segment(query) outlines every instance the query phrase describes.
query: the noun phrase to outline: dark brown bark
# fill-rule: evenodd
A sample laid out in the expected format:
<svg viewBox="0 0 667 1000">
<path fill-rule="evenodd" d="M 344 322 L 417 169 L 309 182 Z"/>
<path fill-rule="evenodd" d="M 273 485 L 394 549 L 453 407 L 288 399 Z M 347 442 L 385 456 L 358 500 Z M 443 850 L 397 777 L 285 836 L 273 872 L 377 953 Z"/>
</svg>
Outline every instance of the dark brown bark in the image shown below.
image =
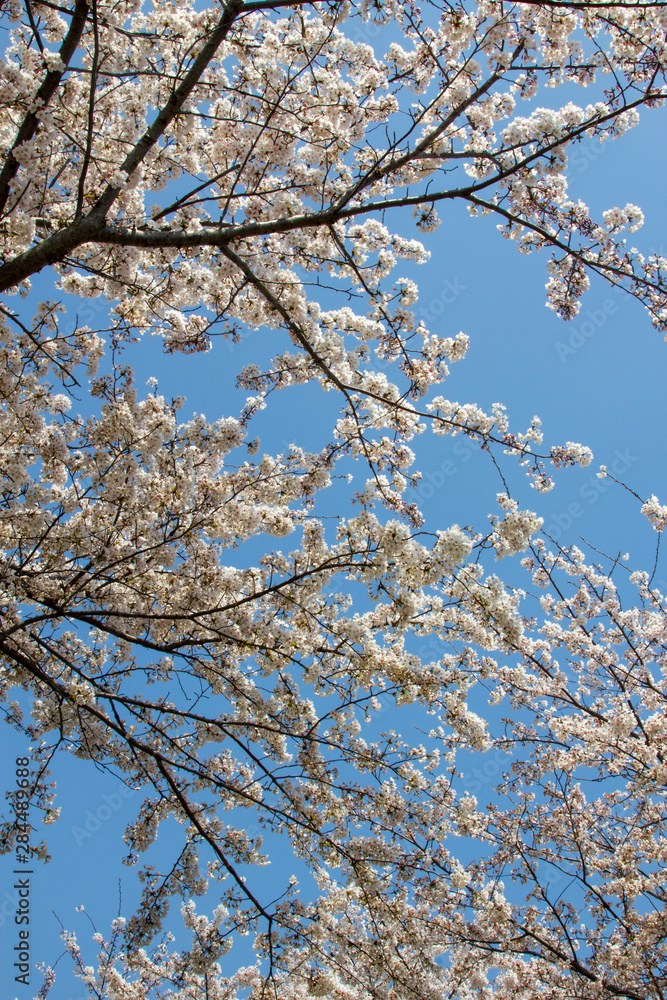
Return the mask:
<svg viewBox="0 0 667 1000">
<path fill-rule="evenodd" d="M 41 108 L 47 106 L 57 89 L 82 36 L 89 10 L 88 0 L 77 0 L 70 25 L 59 52 L 59 56 L 65 69 L 48 71 L 35 97 L 35 103 Z M 20 165 L 14 153 L 24 142 L 29 141 L 37 132 L 40 122 L 35 112 L 30 112 L 25 118 L 0 173 L 0 214 L 4 211 L 9 197 L 11 182 L 16 175 Z"/>
</svg>

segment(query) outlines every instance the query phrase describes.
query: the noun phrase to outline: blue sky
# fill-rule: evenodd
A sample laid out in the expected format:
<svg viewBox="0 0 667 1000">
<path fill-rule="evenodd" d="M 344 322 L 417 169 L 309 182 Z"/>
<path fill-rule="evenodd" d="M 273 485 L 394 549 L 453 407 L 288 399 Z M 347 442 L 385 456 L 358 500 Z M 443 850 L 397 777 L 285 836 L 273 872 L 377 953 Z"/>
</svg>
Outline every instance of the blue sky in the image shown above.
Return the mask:
<svg viewBox="0 0 667 1000">
<path fill-rule="evenodd" d="M 595 477 L 600 462 L 617 468 L 624 480 L 644 497 L 654 492 L 665 502 L 667 495 L 664 445 L 666 346 L 639 304 L 594 278 L 578 318 L 566 325 L 544 306 L 547 255 L 520 256 L 514 245 L 502 239 L 489 219 L 471 220 L 464 206 L 452 205 L 443 210 L 440 231 L 424 238 L 432 259 L 415 273 L 421 288 L 420 306 L 434 332 L 452 336 L 462 329 L 472 340 L 468 358 L 454 366 L 443 393 L 462 402 L 505 403 L 515 430 L 524 430 L 534 413 L 542 418 L 546 446 L 577 440 L 593 448 L 594 465 L 557 474 L 555 491 L 541 497 L 531 490 L 520 469 L 506 463 L 516 495 L 545 518 L 545 526 L 565 542 L 582 535 L 605 550 L 629 552 L 632 564 L 641 568 L 651 565 L 656 536 L 639 514 L 637 501 Z M 118 910 L 118 878 L 122 878 L 125 913 L 137 895 L 130 871 L 121 867 L 123 829 L 141 795 L 126 796 L 112 776 L 61 765 L 61 822 L 46 830 L 54 860 L 36 870 L 33 880 L 33 943 L 39 958 L 51 964 L 60 953 L 56 915 L 85 942 L 90 928 L 75 908 L 82 903 L 103 933 Z M 643 207 L 647 224 L 631 239 L 642 251 L 667 250 L 667 190 L 664 184 L 667 136 L 665 112 L 643 112 L 641 124 L 618 141 L 601 146 L 588 140 L 571 155 L 570 192 L 588 203 L 593 213 L 631 201 Z M 159 378 L 161 393 L 188 396 L 185 412 L 200 411 L 211 417 L 239 413 L 244 397 L 232 387 L 234 374 L 244 362 L 266 356 L 283 336 L 273 331 L 256 331 L 234 346 L 218 342 L 209 356 L 164 356 L 157 341 L 148 339 L 131 352 L 139 386 L 152 374 Z M 417 466 L 425 474 L 418 492 L 428 529 L 445 528 L 454 523 L 483 525 L 501 485 L 491 467 L 462 441 L 425 434 L 416 442 Z M 278 451 L 291 441 L 313 449 L 327 440 L 334 398 L 309 387 L 286 394 L 255 421 L 263 451 Z M 0 858 L 0 933 L 8 946 L 14 945 L 11 859 Z M 51 1000 L 74 1000 L 84 994 L 64 968 L 69 959 L 62 960 Z M 6 777 L 11 780 L 13 756 L 26 752 L 25 743 L 5 726 L 2 733 Z M 13 981 L 11 954 L 3 950 L 0 973 L 4 982 Z M 479 766 L 491 781 L 499 762 L 487 761 Z M 248 960 L 234 949 L 228 963 Z M 18 987 L 15 994 L 23 1000 L 34 992 Z M 39 295 L 47 296 L 50 281 L 46 276 Z M 41 981 L 35 972 L 32 979 L 36 991 Z"/>
</svg>

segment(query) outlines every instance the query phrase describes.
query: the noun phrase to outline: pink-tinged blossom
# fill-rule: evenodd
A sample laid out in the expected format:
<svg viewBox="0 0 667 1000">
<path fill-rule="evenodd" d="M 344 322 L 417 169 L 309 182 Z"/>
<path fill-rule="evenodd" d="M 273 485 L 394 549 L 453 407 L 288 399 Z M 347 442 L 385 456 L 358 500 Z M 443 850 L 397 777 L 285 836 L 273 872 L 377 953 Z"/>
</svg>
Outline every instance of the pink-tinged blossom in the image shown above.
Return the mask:
<svg viewBox="0 0 667 1000">
<path fill-rule="evenodd" d="M 650 522 L 656 531 L 660 532 L 667 527 L 667 506 L 660 504 L 656 496 L 652 495 L 641 507 L 641 512 Z"/>
</svg>

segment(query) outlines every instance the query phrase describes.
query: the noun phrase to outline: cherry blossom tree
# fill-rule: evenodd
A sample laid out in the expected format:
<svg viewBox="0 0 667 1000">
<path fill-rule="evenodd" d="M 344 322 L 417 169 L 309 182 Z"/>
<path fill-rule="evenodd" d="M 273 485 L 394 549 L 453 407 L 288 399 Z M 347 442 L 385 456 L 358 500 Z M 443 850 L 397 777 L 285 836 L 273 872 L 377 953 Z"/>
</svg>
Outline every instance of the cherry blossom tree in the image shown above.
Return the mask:
<svg viewBox="0 0 667 1000">
<path fill-rule="evenodd" d="M 543 450 L 539 421 L 513 432 L 503 408 L 450 401 L 442 392 L 449 365 L 465 357 L 467 336 L 441 337 L 415 318 L 418 287 L 396 269 L 428 258 L 422 241 L 387 228 L 392 209 L 412 208 L 417 231 L 433 232 L 448 201 L 464 201 L 473 216 L 492 216 L 521 253 L 547 256 L 547 305 L 566 321 L 576 315 L 593 273 L 642 302 L 656 330 L 667 330 L 666 260 L 626 246 L 644 219 L 638 206 L 611 207 L 599 220 L 567 195 L 568 154 L 584 139 L 615 140 L 665 99 L 667 5 L 660 3 L 377 3 L 234 0 L 220 4 L 87 0 L 3 5 L 12 25 L 2 69 L 0 194 L 2 565 L 1 680 L 7 717 L 35 747 L 32 799 L 47 823 L 58 819 L 49 767 L 63 753 L 121 777 L 143 800 L 125 835 L 128 865 L 140 865 L 142 905 L 99 939 L 99 967 L 87 967 L 72 935 L 65 942 L 92 997 L 412 998 L 662 997 L 666 991 L 664 602 L 648 573 L 629 576 L 638 598 L 628 610 L 614 581 L 624 567 L 592 564 L 577 547 L 559 547 L 538 533 L 543 521 L 504 490 L 490 527 L 427 526 L 409 491 L 419 478 L 410 443 L 417 434 L 464 435 L 503 470 L 518 462 L 541 494 L 552 488 L 552 468 L 591 462 L 590 450 L 573 442 Z M 137 391 L 124 351 L 143 334 L 159 334 L 167 352 L 198 352 L 260 326 L 275 330 L 276 353 L 238 371 L 238 384 L 250 394 L 242 414 L 180 420 L 181 400 Z M 282 391 L 310 382 L 341 403 L 325 449 L 312 454 L 295 444 L 273 456 L 249 447 L 254 417 Z M 506 751 L 508 772 L 488 805 L 468 793 L 457 764 L 460 752 Z M 379 698 L 422 707 L 427 732 L 419 743 L 400 729 L 366 739 L 362 724 L 377 712 Z M 294 876 L 264 888 L 262 832 L 285 839 L 314 882 L 302 893 Z M 321 515 L 324 492 L 354 459 L 368 479 L 334 529 Z M 519 554 L 542 598 L 537 613 L 491 569 L 495 560 Z M 468 694 L 479 683 L 513 716 L 498 734 L 469 707 Z M 109 303 L 99 329 L 62 320 L 73 295 Z M 158 831 L 172 819 L 180 825 L 171 867 L 158 872 L 147 862 Z M 173 897 L 179 897 L 191 944 L 180 951 L 159 936 Z M 562 85 L 596 94 L 593 103 L 540 107 L 535 95 Z M 254 940 L 258 963 L 230 974 L 223 956 L 247 934 Z M 231 552 L 250 539 L 263 539 L 265 555 L 241 567 Z M 667 509 L 652 495 L 640 507 L 657 533 L 667 524 Z M 456 860 L 460 842 L 476 842 L 476 862 Z M 49 275 L 56 285 L 52 299 L 30 304 Z M 387 39 L 383 55 L 368 42 L 371 24 Z M 17 830 L 10 814 L 2 829 L 9 849 Z"/>
</svg>

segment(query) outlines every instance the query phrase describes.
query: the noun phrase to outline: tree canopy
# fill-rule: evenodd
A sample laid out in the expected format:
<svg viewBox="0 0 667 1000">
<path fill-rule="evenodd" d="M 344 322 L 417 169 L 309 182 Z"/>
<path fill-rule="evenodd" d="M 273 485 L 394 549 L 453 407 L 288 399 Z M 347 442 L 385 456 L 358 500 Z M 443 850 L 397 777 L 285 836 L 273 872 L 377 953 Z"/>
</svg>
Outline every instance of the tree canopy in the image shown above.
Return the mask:
<svg viewBox="0 0 667 1000">
<path fill-rule="evenodd" d="M 601 562 L 543 533 L 540 512 L 522 508 L 507 481 L 516 464 L 532 479 L 537 507 L 559 469 L 592 461 L 585 443 L 544 446 L 538 418 L 520 432 L 498 404 L 489 411 L 442 395 L 450 365 L 465 358 L 469 338 L 429 328 L 417 315 L 415 272 L 450 201 L 463 202 L 473 217 L 490 216 L 521 254 L 543 254 L 548 307 L 565 321 L 576 317 L 593 274 L 640 301 L 657 331 L 667 331 L 667 260 L 628 245 L 644 218 L 637 204 L 611 207 L 599 218 L 568 194 L 568 158 L 583 140 L 614 141 L 666 99 L 667 7 L 664 3 L 326 2 L 76 0 L 75 4 L 3 3 L 9 36 L 0 71 L 0 477 L 1 584 L 0 678 L 6 717 L 32 744 L 31 802 L 49 824 L 58 817 L 49 771 L 61 754 L 77 758 L 82 775 L 108 770 L 141 794 L 126 832 L 127 864 L 139 867 L 142 904 L 101 937 L 98 968 L 87 967 L 72 935 L 65 943 L 91 996 L 106 1000 L 257 1000 L 261 998 L 363 1000 L 664 998 L 667 988 L 665 607 L 650 570 L 623 574 L 621 561 Z M 248 399 L 242 412 L 181 420 L 182 400 L 139 390 L 124 354 L 139 337 L 158 334 L 167 352 L 191 354 L 260 327 L 275 331 L 275 353 L 237 372 Z M 427 524 L 413 496 L 420 476 L 411 443 L 419 434 L 462 435 L 497 467 L 504 486 L 490 525 Z M 339 406 L 324 449 L 262 453 L 252 422 L 282 392 L 309 384 L 334 396 Z M 479 802 L 460 771 L 466 754 L 501 751 L 507 763 L 490 802 Z M 263 838 L 282 837 L 313 881 L 306 887 L 287 869 L 279 883 L 262 878 Z M 334 519 L 325 517 L 327 489 L 343 489 L 352 461 L 365 480 Z M 160 939 L 173 898 L 180 898 L 188 944 Z M 497 561 L 514 555 L 536 602 L 498 575 Z M 667 508 L 652 494 L 636 504 L 658 534 L 667 524 Z M 159 872 L 150 863 L 151 845 L 167 827 L 173 863 Z M 504 709 L 502 724 L 473 710 L 476 684 Z M 253 939 L 257 964 L 234 966 L 234 941 Z M 393 704 L 390 731 L 367 728 L 384 698 Z M 15 849 L 17 808 L 4 814 L 3 846 Z M 244 561 L 241 549 L 253 539 L 263 555 Z M 417 711 L 423 733 L 401 721 Z M 48 277 L 56 290 L 39 303 Z"/>
</svg>

